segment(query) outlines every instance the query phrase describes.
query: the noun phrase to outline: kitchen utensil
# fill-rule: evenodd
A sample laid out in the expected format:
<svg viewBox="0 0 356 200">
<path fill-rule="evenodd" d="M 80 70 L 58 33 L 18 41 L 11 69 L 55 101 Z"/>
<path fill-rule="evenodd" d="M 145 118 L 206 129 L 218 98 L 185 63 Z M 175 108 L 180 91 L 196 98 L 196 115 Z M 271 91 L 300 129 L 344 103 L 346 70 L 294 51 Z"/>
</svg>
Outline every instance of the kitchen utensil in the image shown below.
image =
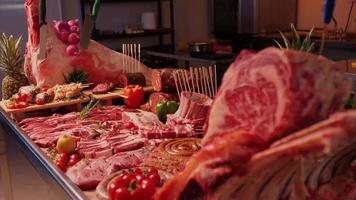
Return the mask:
<svg viewBox="0 0 356 200">
<path fill-rule="evenodd" d="M 193 42 L 189 44 L 190 53 L 191 55 L 198 54 L 206 54 L 211 53 L 211 45 L 209 43 L 205 42 Z"/>
<path fill-rule="evenodd" d="M 91 13 L 86 15 L 84 20 L 83 31 L 81 31 L 80 44 L 81 48 L 83 49 L 87 49 L 89 44 L 90 39 L 92 34 L 93 28 L 98 14 L 100 6 L 100 0 L 95 0 Z"/>
<path fill-rule="evenodd" d="M 48 29 L 46 19 L 46 0 L 40 0 L 39 10 L 39 14 L 40 34 L 40 45 L 39 50 L 38 59 L 44 59 L 46 56 L 46 48 Z"/>
</svg>

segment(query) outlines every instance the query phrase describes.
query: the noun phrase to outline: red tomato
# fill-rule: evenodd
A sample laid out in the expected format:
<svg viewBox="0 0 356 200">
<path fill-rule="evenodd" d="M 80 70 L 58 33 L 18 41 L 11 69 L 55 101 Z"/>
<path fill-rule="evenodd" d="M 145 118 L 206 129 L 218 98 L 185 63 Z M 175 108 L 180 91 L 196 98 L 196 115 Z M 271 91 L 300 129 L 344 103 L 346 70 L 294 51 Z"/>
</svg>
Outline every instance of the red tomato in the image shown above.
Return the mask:
<svg viewBox="0 0 356 200">
<path fill-rule="evenodd" d="M 107 188 L 108 195 L 110 200 L 114 200 L 115 198 L 114 199 L 115 195 L 115 191 L 120 187 L 119 183 L 114 180 L 112 181 L 111 181 Z"/>
<path fill-rule="evenodd" d="M 36 104 L 41 105 L 45 104 L 45 99 L 41 98 L 36 98 L 35 100 Z"/>
<path fill-rule="evenodd" d="M 114 199 L 117 200 L 130 200 L 134 198 L 131 198 L 131 194 L 130 193 L 126 187 L 122 187 L 118 188 L 115 192 Z"/>
<path fill-rule="evenodd" d="M 65 164 L 65 163 L 58 161 L 56 163 L 57 167 L 59 167 L 64 173 L 67 169 L 67 168 Z"/>
<path fill-rule="evenodd" d="M 124 186 L 128 186 L 129 183 L 134 179 L 136 179 L 136 174 L 132 173 L 128 173 L 128 174 L 123 175 L 121 179 L 122 182 Z"/>
<path fill-rule="evenodd" d="M 129 85 L 124 88 L 124 93 L 123 95 L 127 97 L 123 99 L 125 100 L 124 101 L 127 106 L 131 108 L 137 108 L 144 103 L 144 92 L 143 88 L 139 85 Z"/>
<path fill-rule="evenodd" d="M 20 108 L 24 108 L 29 106 L 27 102 L 21 101 L 17 103 L 15 103 L 15 108 L 20 109 Z"/>
<path fill-rule="evenodd" d="M 8 109 L 15 109 L 16 107 L 16 103 L 12 101 L 8 102 L 5 104 Z"/>
<path fill-rule="evenodd" d="M 29 94 L 23 93 L 24 94 L 20 94 L 18 98 L 18 101 L 29 102 L 33 99 L 32 98 Z"/>
<path fill-rule="evenodd" d="M 131 191 L 131 199 L 134 200 L 141 200 L 150 199 L 146 194 L 144 189 L 140 188 L 137 188 Z"/>
<path fill-rule="evenodd" d="M 64 165 L 66 165 L 68 161 L 69 155 L 66 153 L 61 153 L 58 158 L 57 161 L 58 162 Z"/>
<path fill-rule="evenodd" d="M 142 193 L 143 193 L 145 198 L 143 199 L 150 199 L 153 195 L 155 192 L 156 188 L 154 184 L 150 181 L 146 179 L 142 181 L 141 189 L 143 190 Z"/>
<path fill-rule="evenodd" d="M 137 167 L 137 168 L 134 169 L 134 173 L 141 174 L 142 174 L 142 173 L 141 169 Z"/>
<path fill-rule="evenodd" d="M 67 166 L 73 166 L 78 162 L 80 161 L 79 155 L 76 153 L 72 154 L 69 158 L 69 160 L 67 164 L 69 165 Z"/>
<path fill-rule="evenodd" d="M 136 181 L 138 185 L 141 185 L 142 181 L 143 180 L 147 178 L 145 175 L 141 174 L 137 174 L 136 177 Z"/>
<path fill-rule="evenodd" d="M 148 178 L 156 187 L 160 182 L 160 176 L 157 174 L 152 174 L 151 175 L 150 174 Z"/>
<path fill-rule="evenodd" d="M 148 173 L 151 174 L 158 174 L 158 170 L 154 167 L 149 167 L 148 169 Z"/>
</svg>

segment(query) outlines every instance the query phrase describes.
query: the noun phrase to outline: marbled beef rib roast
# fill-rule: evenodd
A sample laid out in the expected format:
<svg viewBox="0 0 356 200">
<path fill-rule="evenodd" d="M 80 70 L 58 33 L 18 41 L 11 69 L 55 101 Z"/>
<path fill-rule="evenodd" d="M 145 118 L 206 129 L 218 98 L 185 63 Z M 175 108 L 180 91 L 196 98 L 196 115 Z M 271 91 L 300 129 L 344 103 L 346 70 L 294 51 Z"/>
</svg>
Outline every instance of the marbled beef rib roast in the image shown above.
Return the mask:
<svg viewBox="0 0 356 200">
<path fill-rule="evenodd" d="M 154 199 L 164 200 L 189 199 L 214 199 L 224 200 L 230 199 L 267 200 L 290 199 L 356 199 L 355 161 L 356 145 L 356 111 L 341 112 L 329 115 L 341 109 L 349 93 L 351 84 L 337 68 L 337 64 L 320 56 L 288 50 L 281 50 L 273 48 L 268 48 L 258 53 L 242 52 L 224 75 L 223 82 L 212 105 L 206 126 L 202 149 L 190 158 L 184 170 L 165 183 L 155 194 Z"/>
<path fill-rule="evenodd" d="M 66 51 L 67 45 L 60 39 L 52 22 L 48 21 L 48 35 L 46 47 L 46 58 L 41 60 L 37 58 L 39 51 L 39 11 L 38 13 L 39 0 L 25 0 L 25 9 L 27 17 L 28 29 L 28 39 L 25 58 L 24 70 L 26 75 L 31 82 L 41 87 L 44 86 L 50 87 L 55 85 L 64 83 L 64 76 L 70 73 L 75 69 L 81 69 L 88 73 L 89 77 L 88 83 L 89 82 L 96 84 L 106 81 L 112 82 L 118 84 L 119 79 L 118 76 L 123 73 L 123 58 L 128 66 L 132 62 L 132 66 L 137 63 L 137 60 L 120 53 L 114 51 L 92 40 L 89 43 L 88 49 L 80 49 L 77 55 L 69 56 Z M 140 62 L 139 72 L 144 73 L 147 84 L 151 82 L 151 69 L 141 63 Z"/>
</svg>

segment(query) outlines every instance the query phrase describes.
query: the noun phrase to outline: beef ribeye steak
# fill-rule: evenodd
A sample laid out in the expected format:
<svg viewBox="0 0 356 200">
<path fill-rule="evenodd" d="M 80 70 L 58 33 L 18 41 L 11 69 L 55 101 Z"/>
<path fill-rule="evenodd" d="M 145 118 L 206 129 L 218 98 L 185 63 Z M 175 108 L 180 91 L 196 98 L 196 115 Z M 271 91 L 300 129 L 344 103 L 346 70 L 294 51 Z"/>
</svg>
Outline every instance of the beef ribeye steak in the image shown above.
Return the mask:
<svg viewBox="0 0 356 200">
<path fill-rule="evenodd" d="M 242 130 L 257 134 L 264 140 L 269 142 L 279 137 L 297 130 L 328 117 L 330 113 L 342 108 L 351 88 L 351 83 L 339 69 L 338 64 L 321 56 L 290 50 L 282 50 L 274 48 L 268 48 L 256 53 L 247 51 L 243 51 L 230 66 L 223 78 L 222 83 L 214 100 L 206 126 L 205 135 L 202 143 L 207 143 L 211 138 L 223 134 L 233 132 L 237 130 Z"/>
</svg>

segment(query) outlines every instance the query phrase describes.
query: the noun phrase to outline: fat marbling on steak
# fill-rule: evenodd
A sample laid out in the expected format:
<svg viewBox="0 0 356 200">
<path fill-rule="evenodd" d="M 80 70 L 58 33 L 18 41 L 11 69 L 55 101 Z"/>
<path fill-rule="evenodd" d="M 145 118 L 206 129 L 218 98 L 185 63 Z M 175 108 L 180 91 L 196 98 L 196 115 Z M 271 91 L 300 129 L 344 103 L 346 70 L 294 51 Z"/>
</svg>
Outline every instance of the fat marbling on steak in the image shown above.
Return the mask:
<svg viewBox="0 0 356 200">
<path fill-rule="evenodd" d="M 274 48 L 267 48 L 257 53 L 243 50 L 224 75 L 222 83 L 214 100 L 206 126 L 205 135 L 202 143 L 206 143 L 213 137 L 227 133 L 231 133 L 237 130 L 243 130 L 248 132 L 255 133 L 264 140 L 268 142 L 299 129 L 326 118 L 333 112 L 341 108 L 349 93 L 351 86 L 351 82 L 345 78 L 343 72 L 340 71 L 337 63 L 329 60 L 321 56 L 290 50 L 282 50 Z"/>
</svg>

